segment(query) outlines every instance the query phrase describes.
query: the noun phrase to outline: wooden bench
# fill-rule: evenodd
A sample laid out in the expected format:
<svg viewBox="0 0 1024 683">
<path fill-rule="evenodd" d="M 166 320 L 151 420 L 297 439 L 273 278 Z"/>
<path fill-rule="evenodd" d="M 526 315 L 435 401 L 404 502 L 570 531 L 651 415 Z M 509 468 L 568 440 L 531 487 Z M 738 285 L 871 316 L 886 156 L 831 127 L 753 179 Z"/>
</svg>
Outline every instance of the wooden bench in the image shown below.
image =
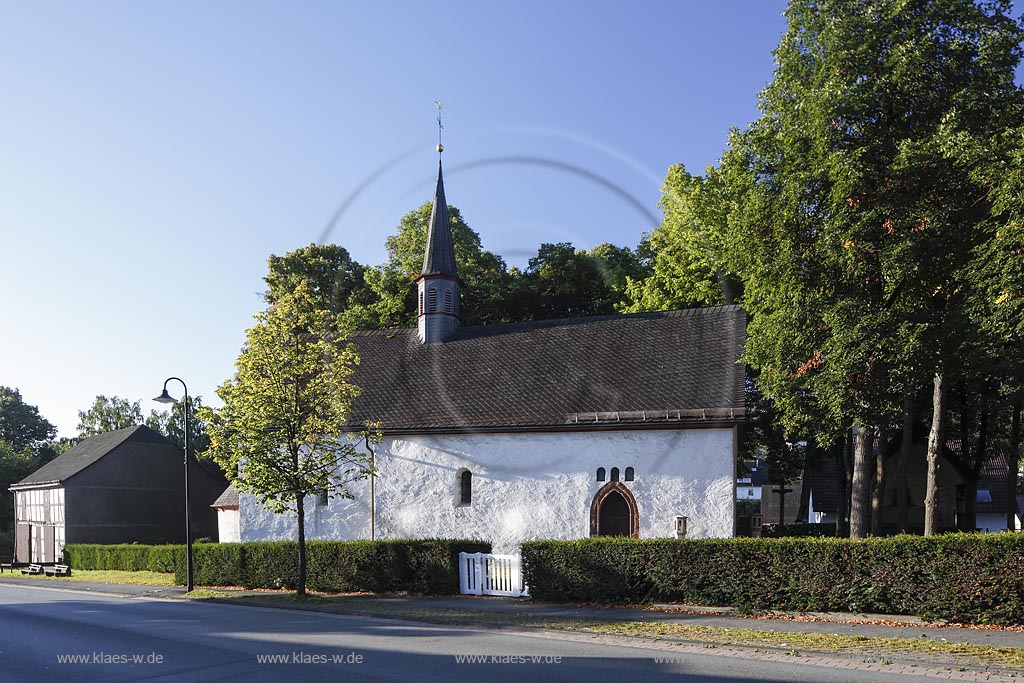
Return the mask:
<svg viewBox="0 0 1024 683">
<path fill-rule="evenodd" d="M 43 571 L 46 576 L 70 576 L 71 571 L 69 566 L 60 564 L 56 564 L 52 566 L 46 567 Z"/>
<path fill-rule="evenodd" d="M 21 571 L 22 574 L 38 574 L 42 573 L 42 569 L 41 565 L 37 564 L 31 564 L 26 568 L 22 568 Z"/>
</svg>

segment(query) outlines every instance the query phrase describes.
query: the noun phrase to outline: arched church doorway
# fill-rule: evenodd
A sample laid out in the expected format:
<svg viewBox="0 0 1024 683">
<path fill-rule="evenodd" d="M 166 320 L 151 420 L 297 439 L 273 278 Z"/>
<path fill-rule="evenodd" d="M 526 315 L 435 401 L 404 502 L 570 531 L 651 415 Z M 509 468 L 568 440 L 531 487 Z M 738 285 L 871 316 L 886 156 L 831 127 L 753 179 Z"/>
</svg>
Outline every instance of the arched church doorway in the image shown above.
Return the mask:
<svg viewBox="0 0 1024 683">
<path fill-rule="evenodd" d="M 592 501 L 591 510 L 591 536 L 621 536 L 639 538 L 639 522 L 637 506 L 634 497 L 627 487 L 620 482 L 609 482 L 599 490 Z"/>
</svg>

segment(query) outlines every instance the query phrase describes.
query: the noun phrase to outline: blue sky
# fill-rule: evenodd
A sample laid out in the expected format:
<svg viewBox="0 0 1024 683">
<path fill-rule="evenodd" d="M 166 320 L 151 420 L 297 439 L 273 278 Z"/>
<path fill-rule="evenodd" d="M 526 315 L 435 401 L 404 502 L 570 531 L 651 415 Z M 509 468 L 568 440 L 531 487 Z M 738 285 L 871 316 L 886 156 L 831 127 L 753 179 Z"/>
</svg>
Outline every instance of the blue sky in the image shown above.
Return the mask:
<svg viewBox="0 0 1024 683">
<path fill-rule="evenodd" d="M 771 52 L 784 28 L 781 1 L 654 2 L 437 2 L 0 2 L 0 384 L 15 387 L 68 437 L 76 433 L 77 415 L 98 393 L 140 400 L 147 415 L 166 376 L 178 375 L 209 402 L 232 366 L 260 300 L 267 258 L 317 241 L 341 206 L 346 206 L 328 236 L 366 264 L 384 261 L 384 241 L 404 214 L 430 198 L 436 165 L 435 99 L 444 101 L 446 194 L 490 249 L 521 266 L 542 242 L 567 241 L 586 248 L 604 241 L 634 246 L 656 217 L 660 182 L 673 162 L 697 171 L 718 158 L 730 129 L 756 118 L 756 93 L 772 78 Z"/>
</svg>

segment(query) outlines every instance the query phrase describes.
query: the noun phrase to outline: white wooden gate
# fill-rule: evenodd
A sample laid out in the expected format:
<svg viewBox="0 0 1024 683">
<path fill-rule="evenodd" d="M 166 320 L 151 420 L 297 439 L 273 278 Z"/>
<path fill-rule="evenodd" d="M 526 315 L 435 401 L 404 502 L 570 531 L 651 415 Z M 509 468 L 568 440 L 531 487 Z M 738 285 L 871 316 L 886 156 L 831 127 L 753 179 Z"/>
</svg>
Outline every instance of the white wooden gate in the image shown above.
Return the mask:
<svg viewBox="0 0 1024 683">
<path fill-rule="evenodd" d="M 527 588 L 523 583 L 520 558 L 518 555 L 499 555 L 483 553 L 463 553 L 459 553 L 460 571 L 460 590 L 461 594 L 482 595 L 493 595 L 517 597 L 529 595 Z"/>
</svg>

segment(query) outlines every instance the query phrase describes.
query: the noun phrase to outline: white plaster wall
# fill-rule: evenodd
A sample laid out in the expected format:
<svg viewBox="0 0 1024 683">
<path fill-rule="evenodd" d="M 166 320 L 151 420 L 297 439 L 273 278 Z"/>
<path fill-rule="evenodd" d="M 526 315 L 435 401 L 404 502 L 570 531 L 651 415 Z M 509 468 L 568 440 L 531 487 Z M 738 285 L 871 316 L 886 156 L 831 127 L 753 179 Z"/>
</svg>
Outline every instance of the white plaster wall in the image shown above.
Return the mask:
<svg viewBox="0 0 1024 683">
<path fill-rule="evenodd" d="M 596 482 L 596 468 L 635 469 L 635 481 L 622 483 L 632 491 L 637 503 L 641 538 L 672 537 L 674 516 L 687 516 L 689 537 L 728 537 L 734 533 L 734 444 L 732 428 L 559 433 L 439 435 L 388 438 L 376 447 L 376 530 L 378 538 L 467 538 L 491 541 L 496 552 L 514 551 L 524 540 L 582 538 L 590 535 L 590 507 L 596 491 L 607 482 Z M 307 498 L 307 538 L 350 539 L 370 537 L 369 482 L 365 480 L 349 486 L 354 499 L 332 499 L 327 506 L 318 505 L 314 497 Z M 260 508 L 254 498 L 242 493 L 240 504 L 241 540 L 291 539 L 296 537 L 294 513 L 276 515 Z M 473 473 L 472 506 L 459 507 L 458 472 L 465 467 Z"/>
<path fill-rule="evenodd" d="M 240 542 L 240 515 L 239 510 L 231 509 L 218 509 L 217 517 L 218 523 L 218 541 L 222 543 L 231 542 Z"/>
</svg>

